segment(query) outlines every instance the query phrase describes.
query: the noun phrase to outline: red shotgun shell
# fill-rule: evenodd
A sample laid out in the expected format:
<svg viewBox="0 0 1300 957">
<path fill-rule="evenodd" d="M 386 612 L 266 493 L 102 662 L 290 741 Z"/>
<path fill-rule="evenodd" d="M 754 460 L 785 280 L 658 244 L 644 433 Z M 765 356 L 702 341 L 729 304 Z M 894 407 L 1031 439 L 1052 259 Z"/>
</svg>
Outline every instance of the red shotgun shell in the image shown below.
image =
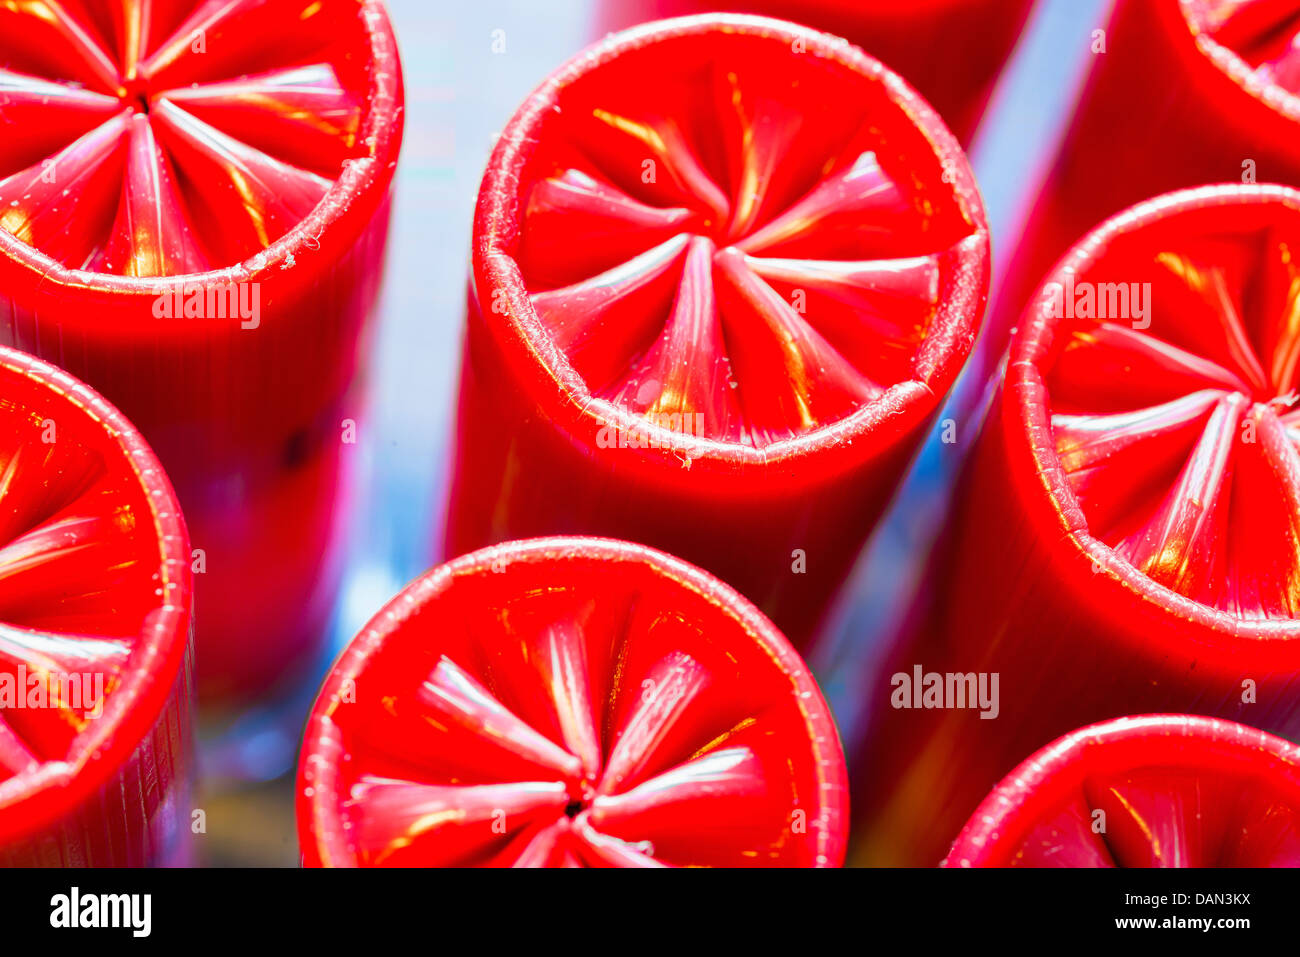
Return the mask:
<svg viewBox="0 0 1300 957">
<path fill-rule="evenodd" d="M 509 543 L 470 554 L 430 571 L 394 598 L 347 648 L 327 678 L 308 722 L 299 766 L 298 825 L 304 864 L 311 866 L 485 865 L 490 866 L 837 866 L 842 862 L 849 815 L 843 755 L 829 711 L 808 669 L 773 624 L 735 591 L 695 567 L 644 546 L 592 538 L 553 538 Z"/>
<path fill-rule="evenodd" d="M 956 867 L 1300 867 L 1300 747 L 1277 737 L 1233 722 L 1189 715 L 1149 715 L 1122 718 L 1080 729 L 1048 745 L 1016 768 L 989 794 L 958 837 L 942 866 Z"/>
<path fill-rule="evenodd" d="M 1291 147 L 1300 137 L 1300 14 L 1294 3 L 1262 0 L 1117 0 L 1103 34 L 1093 38 L 1094 63 L 1074 116 L 1023 233 L 991 321 L 993 338 L 1004 347 L 1006 334 L 1053 263 L 1086 232 L 1111 215 L 1147 198 L 1177 189 L 1222 182 L 1279 182 L 1300 186 L 1300 155 Z"/>
<path fill-rule="evenodd" d="M 603 31 L 626 28 L 638 22 L 664 17 L 722 11 L 768 15 L 790 20 L 849 39 L 904 77 L 936 110 L 963 145 L 969 143 L 1006 60 L 1019 37 L 1034 0 L 760 0 L 599 0 L 597 23 Z"/>
<path fill-rule="evenodd" d="M 190 550 L 183 519 L 165 473 L 143 438 L 118 411 L 85 385 L 42 361 L 0 346 L 0 688 L 0 866 L 130 866 L 185 863 L 188 859 L 190 770 L 192 761 L 190 664 L 191 600 Z"/>
<path fill-rule="evenodd" d="M 51 1 L 0 6 L 0 340 L 52 360 L 98 388 L 142 430 L 166 464 L 186 511 L 199 560 L 199 678 L 206 700 L 254 695 L 314 655 L 337 587 L 336 498 L 343 420 L 354 414 L 363 332 L 379 280 L 393 170 L 401 138 L 402 90 L 394 38 L 378 0 L 269 0 L 265 2 L 88 4 Z"/>
<path fill-rule="evenodd" d="M 453 555 L 502 540 L 556 533 L 601 534 L 655 545 L 707 568 L 749 596 L 802 648 L 885 505 L 967 355 L 981 317 L 988 283 L 988 236 L 982 205 L 962 150 L 930 108 L 897 76 L 849 44 L 779 20 L 719 15 L 662 22 L 614 36 L 569 62 L 533 93 L 503 131 L 482 184 L 474 229 L 469 317 L 446 548 Z"/>
<path fill-rule="evenodd" d="M 961 483 L 923 622 L 894 655 L 891 682 L 920 665 L 924 674 L 998 676 L 998 700 L 991 721 L 970 708 L 909 709 L 877 681 L 878 718 L 855 797 L 868 824 L 860 853 L 873 862 L 933 864 L 986 790 L 1028 753 L 1075 727 L 1133 712 L 1187 712 L 1226 718 L 1292 738 L 1300 736 L 1300 343 L 1299 191 L 1284 187 L 1226 185 L 1175 192 L 1139 205 L 1107 221 L 1064 257 L 1028 310 L 1012 344 L 1007 375 Z"/>
</svg>

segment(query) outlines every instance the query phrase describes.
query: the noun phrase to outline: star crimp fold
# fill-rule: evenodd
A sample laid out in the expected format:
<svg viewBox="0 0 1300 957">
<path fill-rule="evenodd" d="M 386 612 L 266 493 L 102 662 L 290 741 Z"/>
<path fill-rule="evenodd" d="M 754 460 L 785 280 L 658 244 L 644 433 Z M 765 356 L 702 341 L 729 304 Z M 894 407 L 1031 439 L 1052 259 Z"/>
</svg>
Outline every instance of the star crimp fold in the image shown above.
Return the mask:
<svg viewBox="0 0 1300 957">
<path fill-rule="evenodd" d="M 0 227 L 69 268 L 134 277 L 189 275 L 240 263 L 272 245 L 315 209 L 350 160 L 368 152 L 359 135 L 368 90 L 360 31 L 347 25 L 359 17 L 357 3 L 247 0 L 202 2 L 35 0 L 0 7 Z"/>
<path fill-rule="evenodd" d="M 1091 535 L 1152 582 L 1235 619 L 1292 621 L 1300 615 L 1300 266 L 1295 262 L 1300 220 L 1288 206 L 1230 208 L 1209 201 L 1200 209 L 1170 216 L 1143 230 L 1121 231 L 1075 279 L 1073 303 L 1068 283 L 1062 290 L 1062 313 L 1050 350 L 1040 362 L 1055 454 Z M 1088 294 L 1096 305 L 1078 315 Z"/>
<path fill-rule="evenodd" d="M 527 331 L 553 350 L 557 365 L 576 371 L 596 409 L 609 405 L 648 417 L 699 416 L 703 438 L 760 451 L 836 423 L 871 405 L 897 384 L 930 381 L 937 344 L 929 339 L 947 275 L 984 240 L 947 185 L 927 184 L 899 154 L 916 148 L 915 131 L 896 131 L 905 119 L 877 88 L 872 95 L 836 95 L 840 77 L 812 54 L 791 54 L 786 44 L 763 44 L 741 34 L 723 37 L 711 50 L 692 37 L 680 39 L 671 68 L 653 84 L 633 82 L 631 72 L 654 53 L 634 50 L 567 88 L 520 185 L 521 214 L 516 262 L 538 322 Z"/>
<path fill-rule="evenodd" d="M 326 681 L 309 722 L 299 772 L 299 828 L 306 864 L 373 866 L 838 866 L 847 814 L 842 755 L 830 714 L 808 670 L 779 633 L 735 592 L 691 566 L 643 547 L 600 539 L 540 539 L 484 550 L 436 569 L 403 591 L 353 642 Z"/>
</svg>

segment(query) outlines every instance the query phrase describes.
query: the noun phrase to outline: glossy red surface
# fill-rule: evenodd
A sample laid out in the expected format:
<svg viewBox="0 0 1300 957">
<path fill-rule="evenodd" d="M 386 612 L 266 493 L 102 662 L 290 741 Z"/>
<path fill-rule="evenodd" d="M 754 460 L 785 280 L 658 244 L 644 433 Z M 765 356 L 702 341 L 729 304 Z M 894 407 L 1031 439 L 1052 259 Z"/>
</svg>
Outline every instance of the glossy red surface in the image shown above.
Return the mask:
<svg viewBox="0 0 1300 957">
<path fill-rule="evenodd" d="M 969 144 L 1001 69 L 1018 39 L 1034 0 L 777 0 L 598 0 L 598 25 L 601 32 L 624 29 L 638 23 L 659 18 L 724 11 L 779 17 L 846 38 L 901 75 L 931 104 L 962 143 Z"/>
<path fill-rule="evenodd" d="M 1105 28 L 1105 52 L 1096 54 L 1074 116 L 1015 251 L 1005 285 L 990 313 L 990 335 L 1001 345 L 1049 268 L 1085 233 L 1113 213 L 1163 192 L 1213 183 L 1274 182 L 1300 186 L 1300 159 L 1290 146 L 1300 135 L 1300 102 L 1294 64 L 1300 32 L 1300 8 L 1290 0 L 1117 0 Z M 1000 358 L 1001 346 L 989 350 L 992 359 Z"/>
<path fill-rule="evenodd" d="M 308 723 L 299 768 L 298 822 L 303 861 L 307 866 L 839 866 L 849 817 L 843 756 L 828 708 L 806 666 L 770 622 L 734 591 L 693 566 L 644 547 L 602 539 L 558 538 L 516 542 L 474 553 L 432 570 L 397 596 L 349 646 L 328 676 Z"/>
<path fill-rule="evenodd" d="M 525 102 L 500 137 L 478 197 L 467 340 L 446 547 L 454 555 L 501 540 L 555 533 L 603 534 L 648 543 L 701 564 L 751 598 L 803 647 L 878 517 L 970 349 L 988 289 L 988 235 L 980 200 L 962 151 L 931 110 L 898 78 L 851 46 L 781 21 L 719 15 L 658 23 L 611 38 L 562 67 Z"/>
<path fill-rule="evenodd" d="M 35 0 L 0 9 L 0 339 L 55 362 L 97 387 L 138 425 L 166 464 L 185 507 L 199 562 L 198 674 L 206 703 L 254 695 L 314 657 L 336 586 L 338 493 L 343 420 L 359 415 L 357 390 L 366 323 L 380 278 L 392 175 L 402 135 L 402 91 L 395 41 L 377 0 L 210 0 L 202 2 Z M 225 290 L 246 310 L 237 316 L 229 301 L 206 294 Z"/>
<path fill-rule="evenodd" d="M 897 650 L 891 671 L 998 672 L 1002 707 L 995 721 L 973 711 L 880 709 L 855 798 L 869 823 L 858 853 L 879 862 L 932 864 L 983 793 L 1025 755 L 1074 727 L 1132 712 L 1188 712 L 1227 718 L 1289 737 L 1300 737 L 1300 444 L 1296 244 L 1300 242 L 1300 192 L 1279 186 L 1222 186 L 1172 193 L 1124 212 L 1085 238 L 1048 280 L 1076 293 L 1068 300 L 1036 298 L 1013 342 L 1008 375 L 955 498 L 956 508 L 915 634 Z M 1150 306 L 1143 316 L 1116 314 L 1106 283 L 1133 283 Z M 1110 318 L 1080 315 L 1087 289 L 1100 290 Z"/>
<path fill-rule="evenodd" d="M 1300 748 L 1280 738 L 1233 722 L 1183 715 L 1152 715 L 1119 719 L 1078 730 L 1052 743 L 1022 763 L 985 799 L 957 839 L 942 865 L 957 867 L 1300 867 Z"/>
<path fill-rule="evenodd" d="M 135 865 L 184 862 L 189 838 L 191 577 L 187 531 L 165 473 L 139 433 L 99 395 L 61 371 L 29 356 L 0 347 L 0 666 L 0 865 Z"/>
</svg>

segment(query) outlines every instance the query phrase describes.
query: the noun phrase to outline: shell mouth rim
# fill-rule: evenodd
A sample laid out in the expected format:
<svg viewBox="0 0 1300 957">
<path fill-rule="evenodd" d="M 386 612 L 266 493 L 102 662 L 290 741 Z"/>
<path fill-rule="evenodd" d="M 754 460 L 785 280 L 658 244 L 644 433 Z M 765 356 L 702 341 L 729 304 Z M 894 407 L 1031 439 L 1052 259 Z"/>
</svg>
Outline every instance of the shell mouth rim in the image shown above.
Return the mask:
<svg viewBox="0 0 1300 957">
<path fill-rule="evenodd" d="M 723 470 L 785 463 L 837 450 L 849 457 L 856 441 L 861 455 L 871 451 L 869 439 L 890 448 L 900 436 L 937 410 L 965 363 L 982 321 L 989 286 L 990 236 L 982 200 L 965 152 L 936 112 L 899 75 L 846 40 L 778 19 L 742 14 L 702 14 L 647 23 L 609 36 L 570 59 L 530 94 L 505 127 L 492 154 L 479 191 L 474 226 L 471 294 L 482 288 L 502 290 L 510 311 L 498 342 L 527 375 L 541 405 L 556 412 L 556 421 L 571 433 L 589 439 L 609 425 L 646 434 L 662 461 L 684 453 L 694 465 L 718 464 Z M 882 394 L 833 422 L 762 447 L 674 432 L 592 395 L 586 383 L 547 334 L 530 300 L 528 287 L 510 250 L 520 231 L 523 199 L 514 189 L 534 150 L 534 132 L 567 86 L 618 57 L 661 42 L 708 34 L 742 34 L 784 44 L 803 43 L 806 53 L 881 84 L 889 101 L 927 138 L 938 166 L 949 171 L 951 198 L 971 227 L 950 249 L 957 251 L 952 272 L 922 344 L 933 342 L 937 350 L 928 375 L 912 377 L 888 386 Z"/>
<path fill-rule="evenodd" d="M 1237 86 L 1250 96 L 1293 122 L 1300 123 L 1300 93 L 1294 93 L 1260 77 L 1239 53 L 1219 41 L 1211 34 L 1202 10 L 1196 6 L 1198 0 L 1178 0 L 1180 16 L 1199 52 Z"/>
<path fill-rule="evenodd" d="M 305 866 L 358 866 L 347 841 L 339 809 L 338 766 L 332 756 L 343 727 L 333 719 L 334 701 L 346 681 L 358 679 L 391 636 L 403 628 L 409 616 L 449 591 L 458 580 L 494 574 L 504 564 L 556 565 L 580 560 L 635 564 L 696 594 L 725 612 L 739 629 L 768 652 L 787 677 L 808 730 L 809 754 L 819 781 L 819 813 L 808 817 L 819 825 L 815 866 L 839 867 L 847 851 L 848 794 L 845 760 L 830 708 L 806 664 L 774 624 L 737 591 L 700 568 L 651 547 L 614 539 L 583 536 L 556 536 L 513 541 L 480 549 L 430 569 L 398 592 L 349 643 L 328 672 L 306 722 L 296 781 L 299 842 Z"/>
<path fill-rule="evenodd" d="M 76 405 L 79 415 L 91 420 L 122 457 L 116 465 L 133 471 L 149 508 L 164 595 L 142 625 L 130 658 L 135 664 L 125 672 L 122 682 L 105 701 L 105 710 L 85 739 L 76 738 L 81 754 L 74 760 L 43 762 L 36 771 L 20 773 L 0 784 L 0 792 L 14 791 L 0 806 L 0 843 L 23 839 L 58 821 L 86 801 L 118 772 L 158 721 L 172 693 L 183 691 L 192 620 L 193 591 L 188 537 L 179 503 L 163 468 L 146 441 L 124 415 L 91 388 L 48 362 L 0 345 L 0 376 L 21 375 Z M 21 824 L 12 824 L 21 812 L 25 819 Z"/>
</svg>

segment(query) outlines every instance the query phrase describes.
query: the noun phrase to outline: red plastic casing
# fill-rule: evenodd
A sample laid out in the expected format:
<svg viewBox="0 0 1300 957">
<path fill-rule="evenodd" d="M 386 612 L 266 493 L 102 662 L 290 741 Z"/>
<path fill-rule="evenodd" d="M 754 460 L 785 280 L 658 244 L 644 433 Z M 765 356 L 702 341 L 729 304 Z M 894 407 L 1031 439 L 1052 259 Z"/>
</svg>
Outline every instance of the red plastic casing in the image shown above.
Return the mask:
<svg viewBox="0 0 1300 957">
<path fill-rule="evenodd" d="M 381 277 L 395 164 L 403 135 L 403 91 L 395 38 L 380 0 L 278 1 L 184 7 L 128 2 L 114 9 L 65 4 L 43 21 L 18 7 L 4 14 L 0 32 L 40 31 L 11 48 L 0 42 L 0 104 L 12 118 L 0 192 L 6 204 L 40 192 L 42 165 L 91 164 L 72 186 L 84 193 L 71 208 L 48 204 L 33 223 L 14 226 L 37 247 L 0 228 L 0 341 L 48 359 L 95 386 L 139 426 L 166 465 L 186 511 L 194 547 L 198 606 L 197 677 L 205 705 L 235 704 L 260 696 L 318 660 L 341 569 L 345 456 L 356 436 L 368 327 Z M 260 316 L 185 316 L 174 303 L 236 288 L 250 307 L 255 289 Z M 108 111 L 108 119 L 80 139 L 51 132 L 72 128 L 79 109 Z M 67 219 L 64 228 L 41 231 L 54 216 Z"/>
<path fill-rule="evenodd" d="M 970 349 L 988 292 L 988 232 L 980 199 L 962 150 L 932 110 L 897 76 L 855 48 L 799 26 L 762 18 L 716 15 L 659 22 L 612 37 L 561 67 L 529 97 L 502 133 L 481 186 L 474 228 L 470 301 L 445 549 L 452 556 L 503 540 L 552 534 L 594 534 L 644 542 L 700 565 L 743 592 L 803 650 L 911 460 Z M 641 415 L 648 388 L 656 406 L 708 421 L 700 431 L 658 429 Z M 726 196 L 731 181 L 756 184 L 760 201 Z M 566 208 L 552 197 L 581 193 L 588 206 Z M 770 239 L 777 224 L 800 231 L 795 241 Z M 645 328 L 644 340 L 606 344 L 611 337 Z M 914 295 L 924 287 L 926 314 L 917 320 Z M 873 192 L 853 193 L 854 182 L 884 184 Z M 870 399 L 839 401 L 861 385 Z M 761 441 L 742 438 L 770 425 L 774 431 Z M 806 316 L 789 305 L 807 292 Z M 662 74 L 663 84 L 645 86 L 643 76 Z"/>
<path fill-rule="evenodd" d="M 1300 237 L 1300 192 L 1285 187 L 1229 185 L 1174 192 L 1120 213 L 1081 240 L 1049 276 L 1043 289 L 1070 290 L 1071 314 L 1057 297 L 1035 297 L 1014 338 L 1004 381 L 962 477 L 918 608 L 886 668 L 862 691 L 879 701 L 854 783 L 863 828 L 851 859 L 888 864 L 933 865 L 983 794 L 1029 752 L 1082 725 L 1140 711 L 1215 715 L 1295 739 L 1300 733 L 1300 558 L 1295 535 L 1300 508 L 1296 375 L 1300 344 L 1291 311 L 1296 287 L 1293 237 Z M 896 708 L 890 698 L 918 665 L 927 673 L 998 675 L 1001 705 L 995 718 L 981 718 L 978 708 Z M 1151 283 L 1145 316 L 1101 320 L 1080 315 L 1088 288 L 1111 301 L 1103 283 Z"/>
</svg>

